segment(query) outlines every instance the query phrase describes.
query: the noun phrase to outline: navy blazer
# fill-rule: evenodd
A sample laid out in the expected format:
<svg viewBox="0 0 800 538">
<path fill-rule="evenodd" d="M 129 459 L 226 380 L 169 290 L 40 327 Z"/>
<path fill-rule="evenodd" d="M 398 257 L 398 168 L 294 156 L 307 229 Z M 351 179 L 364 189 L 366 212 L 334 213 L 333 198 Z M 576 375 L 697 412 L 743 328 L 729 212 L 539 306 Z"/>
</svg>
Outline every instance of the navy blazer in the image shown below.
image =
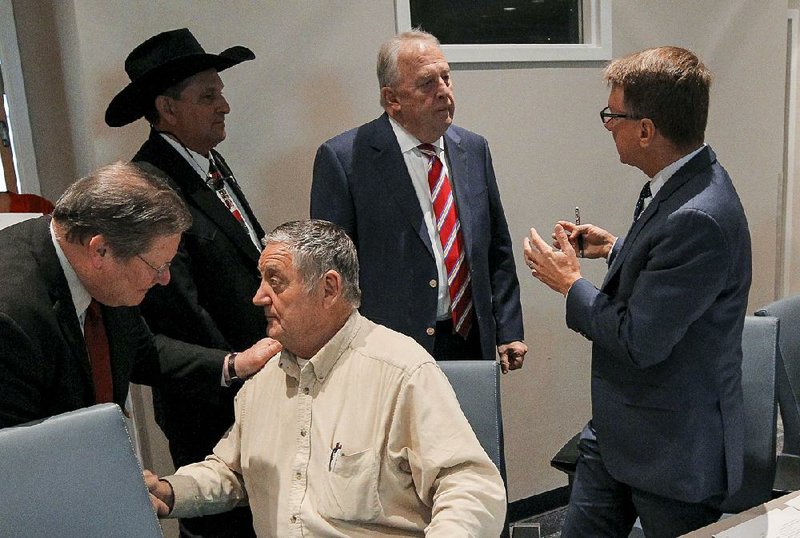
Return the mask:
<svg viewBox="0 0 800 538">
<path fill-rule="evenodd" d="M 67 282 L 52 242 L 49 228 L 50 216 L 19 223 L 0 232 L 0 272 L 4 280 L 0 293 L 0 427 L 10 426 L 89 406 L 94 404 L 94 389 L 85 341 Z M 110 347 L 114 401 L 123 407 L 127 396 L 129 383 L 155 384 L 165 379 L 171 382 L 205 385 L 212 381 L 208 350 L 170 342 L 172 362 L 160 362 L 152 335 L 143 321 L 136 307 L 101 307 Z"/>
<path fill-rule="evenodd" d="M 618 240 L 605 281 L 599 290 L 583 278 L 574 284 L 567 297 L 567 325 L 592 340 L 592 420 L 605 465 L 615 479 L 634 487 L 680 501 L 695 502 L 723 493 L 735 493 L 742 479 L 744 422 L 741 383 L 741 338 L 751 278 L 751 243 L 746 217 L 730 178 L 708 146 L 677 171 L 660 190 L 624 239 Z"/>
<path fill-rule="evenodd" d="M 311 195 L 311 217 L 332 221 L 342 226 L 355 243 L 360 260 L 361 313 L 371 320 L 408 335 L 432 352 L 435 337 L 430 330 L 436 325 L 438 275 L 432 247 L 419 202 L 387 114 L 323 143 L 316 154 Z M 518 282 L 508 227 L 501 202 L 488 145 L 483 137 L 452 125 L 443 136 L 471 276 L 474 312 L 480 333 L 482 354 L 485 359 L 495 359 L 497 345 L 524 339 Z"/>
<path fill-rule="evenodd" d="M 143 315 L 157 339 L 161 353 L 169 353 L 167 343 L 177 340 L 217 349 L 217 382 L 215 387 L 170 385 L 159 387 L 153 392 L 157 420 L 170 442 L 171 453 L 177 466 L 202 460 L 213 448 L 233 422 L 233 401 L 239 385 L 228 388 L 220 386 L 224 356 L 231 351 L 242 351 L 266 335 L 266 319 L 263 309 L 252 304 L 252 299 L 261 281 L 257 266 L 260 253 L 245 230 L 202 179 L 189 162 L 155 131 L 151 131 L 149 138 L 133 158 L 135 162 L 148 163 L 161 171 L 186 203 L 193 218 L 192 226 L 185 232 L 170 268 L 171 280 L 167 286 L 157 286 L 149 291 L 142 305 Z M 230 181 L 227 187 L 233 190 L 260 239 L 264 233 L 237 182 Z M 221 156 L 213 151 L 215 159 L 227 168 Z"/>
</svg>

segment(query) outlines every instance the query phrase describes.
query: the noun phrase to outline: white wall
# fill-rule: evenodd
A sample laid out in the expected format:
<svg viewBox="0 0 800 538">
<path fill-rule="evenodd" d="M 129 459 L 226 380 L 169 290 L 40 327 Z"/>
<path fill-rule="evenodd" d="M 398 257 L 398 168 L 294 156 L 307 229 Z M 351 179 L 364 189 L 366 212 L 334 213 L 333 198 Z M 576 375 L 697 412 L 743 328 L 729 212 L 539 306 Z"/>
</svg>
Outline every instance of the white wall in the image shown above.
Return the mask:
<svg viewBox="0 0 800 538">
<path fill-rule="evenodd" d="M 148 132 L 144 122 L 120 129 L 108 129 L 102 119 L 107 102 L 128 82 L 122 68 L 126 54 L 138 43 L 157 32 L 188 25 L 208 51 L 216 52 L 237 43 L 255 50 L 257 59 L 222 74 L 232 109 L 228 122 L 228 139 L 220 146 L 266 228 L 307 215 L 311 168 L 316 147 L 327 138 L 380 114 L 374 62 L 379 43 L 394 32 L 394 3 L 390 0 L 312 1 L 283 2 L 182 0 L 56 0 L 36 2 L 14 1 L 27 86 L 38 158 L 48 173 L 41 173 L 42 190 L 55 197 L 73 177 L 107 162 L 131 157 Z M 611 139 L 597 117 L 607 98 L 599 63 L 455 66 L 456 123 L 488 136 L 512 234 L 519 245 L 529 226 L 548 231 L 556 219 L 571 217 L 575 205 L 581 206 L 583 219 L 624 233 L 643 175 L 619 163 Z M 778 195 L 782 161 L 786 0 L 618 0 L 614 2 L 614 55 L 670 43 L 694 49 L 716 73 L 707 138 L 732 176 L 747 211 L 754 240 L 754 277 L 750 310 L 773 299 Z M 563 476 L 549 467 L 549 459 L 589 417 L 589 344 L 563 326 L 563 299 L 530 279 L 518 253 L 527 339 L 531 352 L 523 370 L 504 377 L 503 384 L 510 499 L 517 500 L 567 483 Z M 586 275 L 599 283 L 605 270 L 600 263 L 585 264 Z M 64 96 L 51 112 L 53 93 Z"/>
</svg>

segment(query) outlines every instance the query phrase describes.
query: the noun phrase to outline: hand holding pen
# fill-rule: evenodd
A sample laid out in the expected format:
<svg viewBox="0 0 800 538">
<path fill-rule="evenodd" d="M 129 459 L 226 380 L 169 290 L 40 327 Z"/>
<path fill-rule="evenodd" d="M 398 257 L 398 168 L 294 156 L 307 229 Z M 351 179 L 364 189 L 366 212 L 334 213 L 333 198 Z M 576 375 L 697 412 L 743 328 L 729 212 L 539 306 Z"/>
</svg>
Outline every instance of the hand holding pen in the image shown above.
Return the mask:
<svg viewBox="0 0 800 538">
<path fill-rule="evenodd" d="M 561 220 L 556 223 L 563 228 L 569 237 L 569 241 L 575 250 L 577 257 L 590 259 L 597 258 L 607 258 L 617 238 L 605 230 L 591 224 L 584 224 L 574 223 L 570 221 Z M 558 247 L 555 234 L 553 234 L 554 247 Z M 580 218 L 576 207 L 576 219 L 578 222 Z"/>
<path fill-rule="evenodd" d="M 580 259 L 584 257 L 584 239 L 582 234 L 578 233 L 577 242 L 577 255 Z M 580 209 L 577 205 L 575 208 L 575 221 L 576 229 L 580 226 L 581 222 L 580 215 Z"/>
</svg>

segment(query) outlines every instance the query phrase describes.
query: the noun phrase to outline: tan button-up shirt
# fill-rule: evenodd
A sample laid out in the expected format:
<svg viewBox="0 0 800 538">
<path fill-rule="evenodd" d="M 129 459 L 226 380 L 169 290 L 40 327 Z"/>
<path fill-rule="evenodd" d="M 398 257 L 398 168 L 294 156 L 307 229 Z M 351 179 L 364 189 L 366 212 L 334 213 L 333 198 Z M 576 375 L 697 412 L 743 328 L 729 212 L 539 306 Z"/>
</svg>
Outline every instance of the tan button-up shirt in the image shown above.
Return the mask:
<svg viewBox="0 0 800 538">
<path fill-rule="evenodd" d="M 248 498 L 258 536 L 333 536 L 337 537 L 414 536 L 499 536 L 505 517 L 506 495 L 499 473 L 480 445 L 463 414 L 447 379 L 424 349 L 409 338 L 367 320 L 355 312 L 337 334 L 300 370 L 294 357 L 285 351 L 245 384 L 235 399 L 236 423 L 204 462 L 183 467 L 170 477 L 176 499 L 172 517 L 185 517 L 227 510 Z"/>
</svg>

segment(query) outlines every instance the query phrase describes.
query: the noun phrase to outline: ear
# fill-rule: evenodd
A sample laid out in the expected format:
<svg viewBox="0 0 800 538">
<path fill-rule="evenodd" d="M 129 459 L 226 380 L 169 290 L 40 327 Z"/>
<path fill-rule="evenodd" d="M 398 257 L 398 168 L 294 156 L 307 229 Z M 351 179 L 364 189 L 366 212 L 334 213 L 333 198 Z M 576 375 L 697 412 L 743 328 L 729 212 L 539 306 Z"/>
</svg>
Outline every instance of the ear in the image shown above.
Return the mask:
<svg viewBox="0 0 800 538">
<path fill-rule="evenodd" d="M 387 110 L 392 115 L 399 113 L 401 108 L 397 95 L 394 89 L 387 86 L 385 86 L 380 89 L 382 99 L 385 104 L 383 105 Z"/>
<path fill-rule="evenodd" d="M 83 247 L 86 254 L 92 266 L 96 268 L 100 268 L 106 262 L 107 258 L 111 255 L 106 241 L 102 235 L 94 235 Z"/>
<path fill-rule="evenodd" d="M 639 119 L 639 142 L 641 148 L 649 147 L 653 142 L 657 134 L 657 130 L 655 125 L 651 119 L 647 118 Z"/>
<path fill-rule="evenodd" d="M 158 95 L 155 100 L 155 107 L 162 121 L 171 124 L 173 123 L 174 114 L 174 110 L 171 98 L 164 95 Z"/>
<path fill-rule="evenodd" d="M 323 300 L 325 307 L 329 307 L 338 301 L 342 295 L 343 287 L 343 281 L 341 275 L 337 272 L 329 269 L 322 278 L 323 294 Z"/>
</svg>

